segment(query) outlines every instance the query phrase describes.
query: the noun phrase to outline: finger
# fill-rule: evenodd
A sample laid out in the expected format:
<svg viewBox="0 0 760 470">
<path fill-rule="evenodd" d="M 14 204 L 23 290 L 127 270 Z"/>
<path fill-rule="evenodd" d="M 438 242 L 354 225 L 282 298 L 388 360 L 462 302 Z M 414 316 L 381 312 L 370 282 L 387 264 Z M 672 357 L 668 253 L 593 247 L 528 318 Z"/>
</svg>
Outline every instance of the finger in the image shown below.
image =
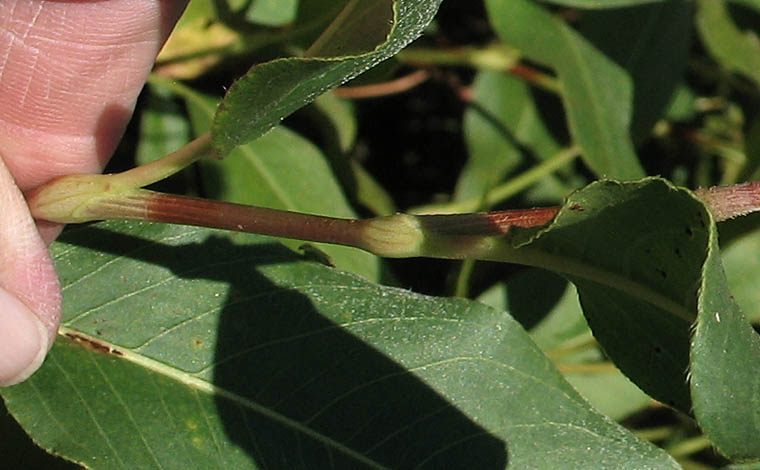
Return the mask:
<svg viewBox="0 0 760 470">
<path fill-rule="evenodd" d="M 112 153 L 132 112 L 136 98 L 146 79 L 156 55 L 185 4 L 181 1 L 160 0 L 49 1 L 5 0 L 0 3 L 0 151 L 22 191 L 38 186 L 59 174 L 99 172 Z"/>
<path fill-rule="evenodd" d="M 43 241 L 51 241 L 61 227 L 40 223 L 41 237 L 29 214 L 19 188 L 26 191 L 62 174 L 100 171 L 118 142 L 157 52 L 184 7 L 185 1 L 157 0 L 45 1 L 35 0 L 1 0 L 0 5 L 0 153 L 6 164 L 0 166 L 0 207 L 3 211 L 3 221 L 0 225 L 0 386 L 21 381 L 38 367 L 54 337 L 60 317 L 60 302 L 58 282 Z"/>
<path fill-rule="evenodd" d="M 60 304 L 58 280 L 44 243 L 38 233 L 23 197 L 0 158 L 0 206 L 3 212 L 3 220 L 0 224 L 0 385 L 10 385 L 25 379 L 38 368 L 55 336 L 60 316 Z"/>
</svg>

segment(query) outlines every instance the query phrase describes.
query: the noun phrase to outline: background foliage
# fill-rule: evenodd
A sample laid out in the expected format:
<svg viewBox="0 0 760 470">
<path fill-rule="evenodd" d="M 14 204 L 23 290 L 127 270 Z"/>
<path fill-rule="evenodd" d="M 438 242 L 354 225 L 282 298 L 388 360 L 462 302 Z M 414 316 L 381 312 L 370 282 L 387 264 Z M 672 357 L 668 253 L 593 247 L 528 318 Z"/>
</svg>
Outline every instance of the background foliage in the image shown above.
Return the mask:
<svg viewBox="0 0 760 470">
<path fill-rule="evenodd" d="M 759 458 L 758 338 L 750 323 L 757 320 L 758 218 L 749 217 L 716 226 L 702 205 L 685 189 L 757 179 L 760 166 L 758 111 L 760 3 L 750 0 L 488 0 L 477 2 L 434 1 L 194 0 L 160 56 L 112 170 L 151 161 L 210 129 L 224 160 L 205 162 L 160 185 L 159 189 L 263 206 L 345 217 L 381 215 L 396 212 L 456 212 L 567 203 L 555 222 L 547 229 L 518 232 L 504 240 L 555 272 L 491 262 L 381 259 L 355 250 L 193 228 L 117 221 L 71 228 L 51 248 L 64 288 L 64 318 L 60 337 L 43 368 L 26 383 L 1 391 L 7 408 L 36 443 L 76 464 L 57 459 L 35 448 L 8 413 L 0 421 L 0 454 L 19 468 L 323 468 L 751 468 Z M 323 93 L 377 65 L 345 86 Z"/>
</svg>

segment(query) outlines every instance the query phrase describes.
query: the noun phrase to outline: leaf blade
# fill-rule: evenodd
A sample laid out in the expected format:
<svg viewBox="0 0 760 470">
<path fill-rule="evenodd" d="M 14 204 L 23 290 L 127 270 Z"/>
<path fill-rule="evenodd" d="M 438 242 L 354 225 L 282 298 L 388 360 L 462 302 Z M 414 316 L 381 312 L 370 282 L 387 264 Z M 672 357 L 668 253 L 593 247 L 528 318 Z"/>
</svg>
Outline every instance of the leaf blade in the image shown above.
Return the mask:
<svg viewBox="0 0 760 470">
<path fill-rule="evenodd" d="M 490 0 L 486 4 L 490 20 L 499 37 L 505 42 L 518 49 L 528 57 L 555 69 L 562 86 L 562 97 L 566 110 L 571 133 L 583 150 L 583 159 L 597 175 L 620 179 L 634 179 L 644 176 L 644 172 L 636 156 L 629 133 L 632 109 L 632 85 L 630 77 L 621 67 L 611 61 L 567 25 L 533 2 L 525 1 Z M 543 33 L 537 36 L 533 33 L 538 29 Z"/>
<path fill-rule="evenodd" d="M 164 456 L 179 450 L 206 468 L 270 468 L 287 461 L 290 468 L 318 467 L 331 461 L 338 468 L 391 468 L 484 462 L 480 468 L 506 468 L 506 444 L 511 467 L 543 468 L 566 464 L 588 465 L 604 461 L 609 469 L 631 464 L 637 468 L 677 468 L 667 455 L 592 411 L 561 377 L 511 317 L 478 303 L 457 299 L 437 299 L 371 284 L 357 277 L 298 260 L 290 253 L 255 236 L 225 235 L 211 230 L 137 223 L 113 222 L 70 230 L 53 248 L 67 298 L 62 331 L 81 339 L 60 341 L 39 373 L 25 383 L 2 391 L 10 409 L 42 445 L 94 468 L 121 468 L 115 455 L 107 453 L 112 445 L 125 463 L 138 453 L 144 468 L 175 468 Z M 105 429 L 101 435 L 82 425 L 75 392 L 60 390 L 65 383 L 85 384 L 82 394 L 93 404 L 91 424 Z M 70 426 L 42 431 L 35 425 L 54 418 Z M 82 449 L 79 432 L 97 441 L 98 450 Z M 122 425 L 124 419 L 140 423 L 138 434 Z M 159 414 L 152 405 L 159 396 L 167 409 Z M 53 413 L 39 403 L 58 403 Z M 514 400 L 526 406 L 504 406 Z M 36 387 L 43 396 L 28 393 Z"/>
<path fill-rule="evenodd" d="M 585 316 L 596 338 L 618 367 L 641 388 L 653 397 L 686 413 L 692 408 L 686 376 L 688 366 L 691 325 L 697 318 L 697 293 L 708 244 L 708 217 L 706 210 L 694 196 L 659 178 L 648 178 L 637 182 L 621 183 L 610 181 L 596 182 L 570 196 L 564 207 L 550 225 L 541 229 L 516 233 L 510 242 L 519 251 L 524 250 L 525 262 L 562 273 L 577 286 Z"/>
<path fill-rule="evenodd" d="M 325 58 L 293 58 L 279 59 L 253 67 L 249 73 L 231 86 L 216 113 L 211 129 L 213 141 L 219 155 L 226 155 L 236 146 L 260 136 L 277 124 L 290 113 L 314 100 L 316 96 L 356 76 L 393 55 L 419 35 L 424 27 L 431 21 L 441 0 L 428 0 L 416 2 L 388 1 L 382 3 L 394 9 L 394 21 L 386 40 L 371 52 L 352 56 Z M 359 8 L 377 8 L 375 1 L 364 4 L 361 0 Z M 352 8 L 353 2 L 346 7 Z"/>
<path fill-rule="evenodd" d="M 760 444 L 755 437 L 760 426 L 760 384 L 757 380 L 760 355 L 760 339 L 729 292 L 717 245 L 717 231 L 713 228 L 710 246 L 699 296 L 699 318 L 695 327 L 691 348 L 690 385 L 694 403 L 694 413 L 701 427 L 719 451 L 730 458 L 738 460 L 760 460 Z"/>
</svg>

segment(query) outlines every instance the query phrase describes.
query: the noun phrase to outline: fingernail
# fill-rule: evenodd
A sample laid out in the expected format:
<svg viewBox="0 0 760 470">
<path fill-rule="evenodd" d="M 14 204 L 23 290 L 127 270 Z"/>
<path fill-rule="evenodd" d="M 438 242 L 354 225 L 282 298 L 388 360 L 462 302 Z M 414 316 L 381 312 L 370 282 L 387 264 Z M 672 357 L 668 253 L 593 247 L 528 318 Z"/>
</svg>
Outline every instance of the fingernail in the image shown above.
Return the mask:
<svg viewBox="0 0 760 470">
<path fill-rule="evenodd" d="M 26 379 L 39 368 L 47 352 L 48 338 L 46 329 L 34 313 L 27 308 L 23 303 L 4 289 L 0 287 L 0 386 L 6 386 L 16 384 Z"/>
</svg>

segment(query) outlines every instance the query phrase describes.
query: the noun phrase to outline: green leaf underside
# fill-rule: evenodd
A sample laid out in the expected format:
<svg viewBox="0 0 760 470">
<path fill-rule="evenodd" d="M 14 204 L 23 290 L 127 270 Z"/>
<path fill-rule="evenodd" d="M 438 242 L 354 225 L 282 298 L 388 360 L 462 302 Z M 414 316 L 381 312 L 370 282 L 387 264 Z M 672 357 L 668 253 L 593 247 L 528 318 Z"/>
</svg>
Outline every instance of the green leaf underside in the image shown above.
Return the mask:
<svg viewBox="0 0 760 470">
<path fill-rule="evenodd" d="M 573 468 L 678 468 L 666 454 L 593 411 L 566 383 L 513 319 L 504 313 L 475 302 L 458 299 L 439 299 L 374 285 L 354 276 L 295 258 L 291 252 L 253 236 L 186 227 L 141 223 L 112 222 L 69 230 L 51 249 L 64 286 L 63 334 L 39 372 L 28 381 L 2 391 L 11 412 L 41 446 L 92 468 Z"/>
<path fill-rule="evenodd" d="M 658 178 L 649 178 L 635 183 L 597 182 L 570 196 L 565 206 L 553 223 L 544 229 L 518 233 L 512 242 L 537 254 L 542 266 L 565 274 L 577 287 L 585 316 L 596 338 L 620 369 L 645 391 L 655 398 L 688 413 L 691 407 L 686 379 L 691 324 L 696 318 L 697 291 L 708 244 L 708 217 L 704 207 L 690 194 Z"/>
<path fill-rule="evenodd" d="M 691 385 L 694 413 L 704 431 L 718 449 L 729 458 L 739 460 L 760 460 L 760 441 L 757 434 L 760 429 L 760 338 L 748 322 L 728 290 L 726 279 L 720 259 L 717 242 L 717 234 L 713 232 L 710 242 L 710 248 L 704 269 L 704 276 L 700 290 L 699 302 L 700 306 L 699 319 L 694 331 L 691 358 Z"/>
<path fill-rule="evenodd" d="M 644 172 L 636 156 L 630 136 L 630 128 L 632 112 L 632 80 L 624 70 L 605 56 L 569 26 L 536 3 L 526 0 L 488 0 L 486 4 L 490 20 L 496 32 L 503 41 L 519 50 L 528 58 L 555 69 L 562 86 L 562 97 L 572 135 L 583 150 L 584 161 L 597 175 L 620 179 L 634 179 L 644 176 Z"/>
<path fill-rule="evenodd" d="M 361 55 L 325 58 L 285 58 L 254 66 L 246 75 L 232 85 L 217 111 L 211 129 L 214 143 L 219 155 L 226 155 L 235 147 L 258 137 L 279 123 L 284 117 L 313 100 L 322 93 L 360 74 L 383 60 L 389 58 L 418 36 L 433 17 L 441 0 L 392 1 L 383 0 L 384 4 L 395 11 L 393 25 L 383 24 L 391 27 L 386 41 L 379 45 L 372 51 Z M 356 8 L 377 9 L 377 2 L 358 0 Z M 335 52 L 328 44 L 324 50 Z M 337 37 L 344 37 L 339 33 L 335 33 Z M 348 22 L 349 27 L 356 25 Z"/>
</svg>

